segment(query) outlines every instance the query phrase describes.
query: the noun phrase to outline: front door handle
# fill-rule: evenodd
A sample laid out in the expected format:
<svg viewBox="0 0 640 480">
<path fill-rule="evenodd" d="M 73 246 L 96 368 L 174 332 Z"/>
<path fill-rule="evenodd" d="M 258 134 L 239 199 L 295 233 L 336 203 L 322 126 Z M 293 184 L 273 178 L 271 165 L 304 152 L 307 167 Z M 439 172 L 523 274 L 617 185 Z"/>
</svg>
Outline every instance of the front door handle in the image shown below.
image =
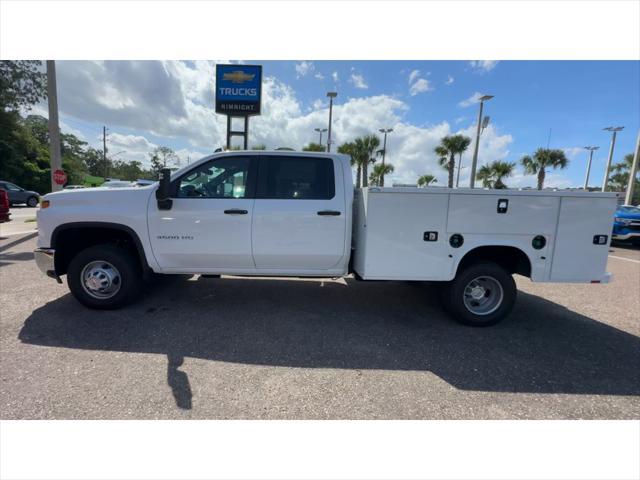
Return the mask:
<svg viewBox="0 0 640 480">
<path fill-rule="evenodd" d="M 317 215 L 324 216 L 337 216 L 341 215 L 341 212 L 339 211 L 327 210 L 322 210 L 324 211 L 319 211 L 318 210 Z"/>
<path fill-rule="evenodd" d="M 227 210 L 224 210 L 225 215 L 226 214 L 235 215 L 244 215 L 248 213 L 248 211 L 247 210 L 239 209 L 231 209 Z"/>
</svg>

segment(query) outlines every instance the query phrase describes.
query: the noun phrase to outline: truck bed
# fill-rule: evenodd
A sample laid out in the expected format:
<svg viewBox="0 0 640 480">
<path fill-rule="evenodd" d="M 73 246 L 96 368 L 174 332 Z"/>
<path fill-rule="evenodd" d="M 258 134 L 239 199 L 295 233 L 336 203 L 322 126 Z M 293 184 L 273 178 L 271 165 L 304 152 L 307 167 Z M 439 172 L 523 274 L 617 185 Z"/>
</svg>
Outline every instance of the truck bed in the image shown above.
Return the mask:
<svg viewBox="0 0 640 480">
<path fill-rule="evenodd" d="M 372 187 L 357 190 L 354 197 L 353 262 L 355 272 L 364 279 L 428 280 L 441 281 L 452 280 L 462 259 L 476 248 L 506 246 L 523 251 L 530 263 L 530 278 L 535 281 L 560 282 L 607 282 L 605 270 L 613 216 L 617 202 L 617 194 L 558 190 L 501 190 L 426 188 L 386 188 Z M 452 246 L 452 236 L 463 241 Z"/>
</svg>

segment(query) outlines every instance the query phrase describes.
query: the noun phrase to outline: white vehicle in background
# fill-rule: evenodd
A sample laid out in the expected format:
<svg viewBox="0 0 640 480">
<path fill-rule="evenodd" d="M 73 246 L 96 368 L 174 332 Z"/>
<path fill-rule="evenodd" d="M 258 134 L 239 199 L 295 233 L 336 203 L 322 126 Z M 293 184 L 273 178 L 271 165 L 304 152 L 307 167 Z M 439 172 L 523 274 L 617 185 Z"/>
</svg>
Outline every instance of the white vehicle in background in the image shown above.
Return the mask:
<svg viewBox="0 0 640 480">
<path fill-rule="evenodd" d="M 114 180 L 109 180 L 101 184 L 99 188 L 127 188 L 135 185 L 134 183 L 130 181 Z"/>
<path fill-rule="evenodd" d="M 146 187 L 121 188 L 117 193 L 103 188 L 47 194 L 38 215 L 39 234 L 35 260 L 43 272 L 56 279 L 66 274 L 70 291 L 83 304 L 92 308 L 117 308 L 135 299 L 143 279 L 158 274 L 181 274 L 334 277 L 353 274 L 357 280 L 440 281 L 444 306 L 459 322 L 482 327 L 496 323 L 509 313 L 517 297 L 513 274 L 520 274 L 536 282 L 608 283 L 611 275 L 605 272 L 617 194 L 605 193 L 427 188 L 366 188 L 354 190 L 349 157 L 337 154 L 279 151 L 237 151 L 216 153 L 173 173 L 164 170 L 159 183 Z"/>
</svg>

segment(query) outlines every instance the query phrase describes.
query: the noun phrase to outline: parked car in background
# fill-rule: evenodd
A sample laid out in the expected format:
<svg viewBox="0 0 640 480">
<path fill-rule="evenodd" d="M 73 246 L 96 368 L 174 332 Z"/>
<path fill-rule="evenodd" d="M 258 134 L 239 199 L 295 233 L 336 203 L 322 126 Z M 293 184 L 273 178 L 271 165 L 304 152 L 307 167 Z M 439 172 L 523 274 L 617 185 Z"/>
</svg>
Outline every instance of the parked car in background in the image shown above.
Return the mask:
<svg viewBox="0 0 640 480">
<path fill-rule="evenodd" d="M 623 205 L 618 207 L 615 212 L 612 236 L 612 240 L 617 241 L 630 241 L 636 245 L 640 245 L 640 206 Z"/>
<path fill-rule="evenodd" d="M 0 189 L 0 224 L 5 222 L 10 221 L 10 214 L 9 210 L 10 206 L 7 192 L 4 189 Z"/>
<path fill-rule="evenodd" d="M 10 206 L 17 204 L 25 204 L 31 207 L 35 207 L 38 205 L 40 197 L 39 193 L 32 191 L 26 190 L 12 183 L 5 181 L 0 181 L 0 188 L 7 191 Z"/>
</svg>

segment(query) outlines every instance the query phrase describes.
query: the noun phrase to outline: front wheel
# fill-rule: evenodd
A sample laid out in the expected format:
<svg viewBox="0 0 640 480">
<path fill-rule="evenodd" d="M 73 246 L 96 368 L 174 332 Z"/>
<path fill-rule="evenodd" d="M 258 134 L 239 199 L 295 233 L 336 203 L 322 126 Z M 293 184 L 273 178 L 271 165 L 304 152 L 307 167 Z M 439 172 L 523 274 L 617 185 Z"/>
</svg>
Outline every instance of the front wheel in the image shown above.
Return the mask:
<svg viewBox="0 0 640 480">
<path fill-rule="evenodd" d="M 38 204 L 39 203 L 38 198 L 37 198 L 34 196 L 30 197 L 29 197 L 26 203 L 27 203 L 27 206 L 32 207 L 36 207 Z"/>
<path fill-rule="evenodd" d="M 141 271 L 137 259 L 127 250 L 113 245 L 105 244 L 87 248 L 76 255 L 70 262 L 67 273 L 68 284 L 71 292 L 78 301 L 89 308 L 98 309 L 115 309 L 133 301 L 140 291 L 141 283 Z"/>
<path fill-rule="evenodd" d="M 512 275 L 501 266 L 491 262 L 480 262 L 472 265 L 459 272 L 455 279 L 444 288 L 443 295 L 443 302 L 446 309 L 462 324 L 480 327 L 494 325 L 507 316 L 513 307 L 517 294 L 517 289 Z"/>
</svg>

